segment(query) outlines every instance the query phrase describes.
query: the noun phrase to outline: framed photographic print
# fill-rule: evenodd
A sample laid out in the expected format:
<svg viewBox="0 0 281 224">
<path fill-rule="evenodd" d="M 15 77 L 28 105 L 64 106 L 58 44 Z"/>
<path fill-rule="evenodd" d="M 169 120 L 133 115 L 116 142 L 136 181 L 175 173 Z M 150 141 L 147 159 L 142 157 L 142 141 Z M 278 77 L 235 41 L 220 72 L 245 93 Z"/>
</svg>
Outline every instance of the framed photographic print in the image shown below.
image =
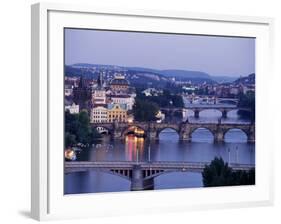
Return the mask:
<svg viewBox="0 0 281 224">
<path fill-rule="evenodd" d="M 272 147 L 269 133 L 263 130 L 270 128 L 271 118 L 267 114 L 267 91 L 270 87 L 272 36 L 273 19 L 239 16 L 233 16 L 178 12 L 97 9 L 89 7 L 41 3 L 32 5 L 32 217 L 41 220 L 60 218 L 92 217 L 133 213 L 173 211 L 196 209 L 262 205 L 271 204 L 273 199 L 272 182 Z"/>
</svg>

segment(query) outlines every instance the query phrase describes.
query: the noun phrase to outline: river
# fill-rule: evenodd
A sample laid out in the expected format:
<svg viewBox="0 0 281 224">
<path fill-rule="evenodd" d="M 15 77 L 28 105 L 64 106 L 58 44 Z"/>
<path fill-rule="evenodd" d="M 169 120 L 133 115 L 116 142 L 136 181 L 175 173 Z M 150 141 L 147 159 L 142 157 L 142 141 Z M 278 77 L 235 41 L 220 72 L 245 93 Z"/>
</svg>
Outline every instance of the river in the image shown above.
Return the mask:
<svg viewBox="0 0 281 224">
<path fill-rule="evenodd" d="M 247 143 L 247 137 L 242 131 L 234 129 L 229 131 L 225 136 L 225 143 L 214 143 L 212 134 L 207 129 L 199 129 L 192 133 L 192 142 L 182 142 L 178 140 L 178 134 L 171 129 L 164 129 L 159 136 L 159 141 L 153 142 L 132 136 L 127 136 L 125 141 L 113 141 L 106 137 L 101 140 L 96 142 L 91 148 L 85 149 L 77 154 L 77 161 L 177 161 L 200 162 L 209 162 L 216 157 L 222 157 L 225 162 L 247 164 L 255 164 L 255 143 Z M 91 172 L 81 172 L 65 174 L 65 194 L 87 193 L 100 192 L 109 192 L 130 191 L 130 182 L 124 178 L 103 172 L 89 171 Z M 203 187 L 201 173 L 183 172 L 173 172 L 166 174 L 162 174 L 154 179 L 154 189 L 164 189 Z M 221 116 L 220 112 L 213 110 L 207 110 L 200 113 L 200 117 L 197 122 L 215 121 Z M 224 119 L 223 122 L 249 122 L 241 119 L 237 116 L 237 111 L 228 112 L 228 118 Z M 189 115 L 189 122 L 194 121 L 192 111 Z"/>
</svg>

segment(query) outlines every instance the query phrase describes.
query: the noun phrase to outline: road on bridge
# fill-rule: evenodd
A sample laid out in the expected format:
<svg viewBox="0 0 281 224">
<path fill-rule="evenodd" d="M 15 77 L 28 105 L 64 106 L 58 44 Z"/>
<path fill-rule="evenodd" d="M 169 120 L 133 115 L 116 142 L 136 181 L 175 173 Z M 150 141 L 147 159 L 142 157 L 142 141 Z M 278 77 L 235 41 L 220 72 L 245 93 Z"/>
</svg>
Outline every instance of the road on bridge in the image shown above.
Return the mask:
<svg viewBox="0 0 281 224">
<path fill-rule="evenodd" d="M 102 161 L 94 162 L 78 161 L 76 162 L 65 162 L 65 168 L 66 172 L 69 171 L 75 172 L 75 170 L 79 171 L 83 170 L 100 169 L 131 169 L 135 166 L 140 166 L 142 170 L 151 169 L 175 170 L 192 171 L 203 171 L 205 166 L 210 164 L 210 162 L 188 162 L 166 161 L 143 162 L 127 161 Z M 232 163 L 228 165 L 234 170 L 249 170 L 255 167 L 253 164 L 242 164 Z"/>
</svg>

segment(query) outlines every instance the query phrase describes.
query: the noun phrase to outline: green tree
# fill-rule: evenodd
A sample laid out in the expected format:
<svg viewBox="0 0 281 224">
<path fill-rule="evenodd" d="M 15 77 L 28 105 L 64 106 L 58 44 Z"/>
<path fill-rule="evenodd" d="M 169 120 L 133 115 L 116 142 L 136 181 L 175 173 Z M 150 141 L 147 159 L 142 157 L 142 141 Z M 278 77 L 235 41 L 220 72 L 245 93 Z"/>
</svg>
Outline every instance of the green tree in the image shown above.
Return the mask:
<svg viewBox="0 0 281 224">
<path fill-rule="evenodd" d="M 143 100 L 137 98 L 135 103 L 133 107 L 133 111 L 135 119 L 135 120 L 140 121 L 155 121 L 156 119 L 155 115 L 156 115 L 159 110 L 159 109 L 158 105 L 152 102 L 147 101 Z"/>
<path fill-rule="evenodd" d="M 218 158 L 216 157 L 211 163 L 210 165 L 205 167 L 202 174 L 203 178 L 203 183 L 205 187 L 216 186 L 228 186 L 232 185 L 233 181 L 232 173 L 232 169 L 231 169 L 226 162 L 225 164 L 222 158 Z"/>
<path fill-rule="evenodd" d="M 179 107 L 180 108 L 184 107 L 184 105 L 182 97 L 179 95 L 175 95 L 171 96 L 171 97 L 173 104 L 174 107 Z"/>
<path fill-rule="evenodd" d="M 65 144 L 67 147 L 70 146 L 77 144 L 76 137 L 75 135 L 71 134 L 68 132 L 66 132 L 65 135 Z"/>
<path fill-rule="evenodd" d="M 251 185 L 255 184 L 255 169 L 251 169 L 251 170 L 247 172 L 245 171 L 239 171 L 233 172 L 233 185 Z"/>
<path fill-rule="evenodd" d="M 180 95 L 172 94 L 171 95 L 171 91 L 167 89 L 163 89 L 163 94 L 155 96 L 146 96 L 139 90 L 137 90 L 137 99 L 143 100 L 146 101 L 157 104 L 157 106 L 162 108 L 165 107 L 184 107 L 184 105 L 182 97 Z"/>
<path fill-rule="evenodd" d="M 239 95 L 238 107 L 243 108 L 238 111 L 238 115 L 245 118 L 249 118 L 253 121 L 255 121 L 255 92 L 251 91 L 250 91 L 246 93 L 248 94 L 243 94 L 243 93 Z M 243 109 L 247 109 L 248 110 L 243 110 Z"/>
<path fill-rule="evenodd" d="M 225 186 L 244 185 L 251 185 L 255 184 L 255 169 L 251 169 L 250 171 L 233 171 L 228 165 L 228 163 L 225 163 L 222 158 L 218 158 L 216 157 L 211 163 L 210 165 L 206 166 L 205 167 L 202 173 L 203 181 L 203 183 L 205 187 L 219 186 Z"/>
<path fill-rule="evenodd" d="M 100 138 L 101 136 L 95 129 L 91 127 L 89 116 L 87 111 L 86 110 L 82 110 L 79 114 L 70 114 L 67 110 L 65 113 L 65 147 L 67 147 L 75 145 L 78 143 L 88 144 L 92 144 L 93 142 L 96 138 Z"/>
</svg>

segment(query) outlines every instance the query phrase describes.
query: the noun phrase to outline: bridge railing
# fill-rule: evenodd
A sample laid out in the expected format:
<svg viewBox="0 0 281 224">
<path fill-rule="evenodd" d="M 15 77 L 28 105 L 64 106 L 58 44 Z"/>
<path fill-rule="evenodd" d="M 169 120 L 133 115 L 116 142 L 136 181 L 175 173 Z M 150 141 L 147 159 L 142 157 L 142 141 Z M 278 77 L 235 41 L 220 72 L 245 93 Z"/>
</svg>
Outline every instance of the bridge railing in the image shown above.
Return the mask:
<svg viewBox="0 0 281 224">
<path fill-rule="evenodd" d="M 160 166 L 166 167 L 173 166 L 180 166 L 199 167 L 203 167 L 210 164 L 210 162 L 198 162 L 178 161 L 156 161 L 148 162 L 128 161 L 92 161 L 94 162 L 88 161 L 76 161 L 74 162 L 65 162 L 65 167 L 88 167 L 92 166 L 99 167 L 108 166 L 106 167 L 115 166 L 131 166 L 135 165 L 146 166 L 146 167 L 151 166 L 151 167 Z M 230 163 L 229 166 L 231 167 L 235 167 L 239 168 L 241 167 L 248 168 L 252 168 L 256 165 L 252 164 L 248 164 Z"/>
</svg>

